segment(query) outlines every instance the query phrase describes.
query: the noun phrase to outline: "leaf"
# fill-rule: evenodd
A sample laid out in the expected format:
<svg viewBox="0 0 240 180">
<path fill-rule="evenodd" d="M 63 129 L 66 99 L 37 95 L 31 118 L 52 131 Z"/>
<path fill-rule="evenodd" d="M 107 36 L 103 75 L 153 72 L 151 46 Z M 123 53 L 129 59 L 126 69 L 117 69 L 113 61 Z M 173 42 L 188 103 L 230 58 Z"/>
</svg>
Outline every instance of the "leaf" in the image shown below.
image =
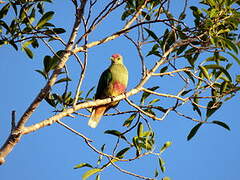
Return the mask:
<svg viewBox="0 0 240 180">
<path fill-rule="evenodd" d="M 54 12 L 52 11 L 48 11 L 50 12 L 45 13 L 41 18 L 37 24 L 36 29 L 39 29 L 43 27 L 51 18 L 52 20 L 52 18 L 54 14 Z"/>
<path fill-rule="evenodd" d="M 103 133 L 108 134 L 110 134 L 116 136 L 125 140 L 127 140 L 125 136 L 122 135 L 122 133 L 116 130 L 107 130 Z"/>
<path fill-rule="evenodd" d="M 98 174 L 95 179 L 96 180 L 100 180 L 100 175 Z"/>
<path fill-rule="evenodd" d="M 159 174 L 158 170 L 156 168 L 155 170 L 154 177 L 157 177 Z"/>
<path fill-rule="evenodd" d="M 46 73 L 46 72 L 39 70 L 34 70 L 37 72 L 42 75 L 46 80 L 48 77 Z"/>
<path fill-rule="evenodd" d="M 157 99 L 154 99 L 148 103 L 150 104 L 148 105 L 151 105 L 161 100 Z"/>
<path fill-rule="evenodd" d="M 215 111 L 221 107 L 222 103 L 223 102 L 214 103 L 216 102 L 210 101 L 207 106 L 206 118 L 208 119 L 214 112 L 215 114 Z"/>
<path fill-rule="evenodd" d="M 231 130 L 229 126 L 225 123 L 220 121 L 212 121 L 212 123 L 216 124 L 230 131 Z"/>
<path fill-rule="evenodd" d="M 84 167 L 88 167 L 92 168 L 93 166 L 87 163 L 82 163 L 77 165 L 76 166 L 75 164 L 74 169 L 78 169 Z"/>
<path fill-rule="evenodd" d="M 85 99 L 87 99 L 90 93 L 94 90 L 95 86 L 93 86 L 87 93 L 85 97 Z"/>
<path fill-rule="evenodd" d="M 150 94 L 151 93 L 146 92 L 145 91 L 142 95 L 140 102 L 142 104 L 143 104 L 145 100 Z M 148 89 L 152 91 L 154 91 L 160 87 L 158 86 L 154 86 L 156 87 L 148 88 Z"/>
<path fill-rule="evenodd" d="M 147 32 L 149 36 L 151 36 L 155 41 L 159 43 L 159 39 L 156 34 L 152 31 L 146 28 L 144 28 Z"/>
<path fill-rule="evenodd" d="M 163 146 L 160 151 L 160 153 L 163 153 L 166 149 L 172 145 L 172 142 L 171 141 L 167 141 Z"/>
<path fill-rule="evenodd" d="M 218 69 L 224 73 L 229 80 L 229 81 L 233 82 L 232 81 L 231 75 L 226 71 L 228 70 L 225 70 L 225 68 L 219 65 L 215 64 L 211 64 L 203 66 L 208 69 Z"/>
<path fill-rule="evenodd" d="M 129 16 L 135 12 L 135 10 L 133 9 L 130 9 L 126 10 L 123 14 L 122 13 L 121 20 L 124 20 Z"/>
<path fill-rule="evenodd" d="M 210 81 L 210 76 L 209 78 L 208 70 L 203 66 L 199 66 L 199 68 L 205 77 L 206 79 Z"/>
<path fill-rule="evenodd" d="M 162 172 L 164 173 L 166 169 L 164 165 L 165 165 L 165 162 L 164 161 L 160 156 L 158 160 L 159 160 L 159 165 Z"/>
<path fill-rule="evenodd" d="M 142 137 L 143 135 L 143 124 L 141 122 L 138 124 L 137 133 L 138 137 Z"/>
<path fill-rule="evenodd" d="M 231 54 L 231 56 L 235 61 L 236 59 L 236 61 L 240 66 L 240 59 L 232 53 L 231 52 L 227 52 L 230 56 Z"/>
<path fill-rule="evenodd" d="M 0 19 L 4 18 L 7 14 L 10 6 L 10 3 L 7 3 L 0 11 Z"/>
<path fill-rule="evenodd" d="M 125 153 L 130 149 L 130 147 L 126 147 L 128 148 L 125 148 L 121 150 L 117 153 L 116 157 L 120 158 L 120 159 L 124 157 Z"/>
<path fill-rule="evenodd" d="M 94 168 L 84 173 L 82 177 L 82 180 L 86 180 L 87 179 L 91 176 L 97 173 L 102 171 L 103 170 L 98 168 Z"/>
<path fill-rule="evenodd" d="M 135 118 L 137 114 L 138 113 L 135 113 L 131 114 L 131 115 L 127 120 L 126 119 L 123 125 L 124 126 L 129 127 L 131 124 L 133 120 L 134 118 L 135 120 Z"/>
<path fill-rule="evenodd" d="M 61 34 L 66 32 L 65 29 L 61 28 L 52 28 L 54 29 L 50 29 L 46 31 L 45 30 L 45 34 Z"/>
<path fill-rule="evenodd" d="M 62 82 L 71 81 L 71 79 L 69 78 L 63 78 L 55 82 L 55 84 L 62 83 Z"/>
<path fill-rule="evenodd" d="M 33 54 L 31 50 L 27 47 L 23 46 L 22 48 L 23 52 L 24 50 L 25 52 L 30 59 L 33 59 Z"/>
<path fill-rule="evenodd" d="M 188 136 L 187 135 L 187 139 L 188 141 L 193 138 L 202 124 L 203 123 L 198 123 L 197 125 L 192 128 Z"/>
</svg>

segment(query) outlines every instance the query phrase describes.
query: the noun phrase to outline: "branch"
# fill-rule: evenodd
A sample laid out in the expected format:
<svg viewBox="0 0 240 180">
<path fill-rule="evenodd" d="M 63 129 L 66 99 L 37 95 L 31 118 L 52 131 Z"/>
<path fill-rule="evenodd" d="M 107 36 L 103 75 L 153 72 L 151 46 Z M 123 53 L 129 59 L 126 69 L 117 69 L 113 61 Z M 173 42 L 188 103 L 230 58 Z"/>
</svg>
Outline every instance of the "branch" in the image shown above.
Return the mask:
<svg viewBox="0 0 240 180">
<path fill-rule="evenodd" d="M 78 9 L 78 13 L 75 19 L 75 21 L 73 29 L 66 47 L 65 50 L 65 54 L 62 56 L 60 61 L 55 69 L 52 74 L 50 78 L 44 87 L 38 94 L 31 104 L 24 113 L 18 123 L 14 131 L 10 133 L 9 137 L 1 148 L 0 151 L 0 165 L 4 163 L 5 161 L 5 157 L 12 151 L 13 147 L 17 144 L 20 139 L 22 135 L 22 130 L 23 130 L 26 123 L 29 119 L 33 113 L 38 107 L 42 101 L 46 96 L 49 92 L 51 88 L 54 84 L 56 82 L 57 78 L 68 59 L 71 54 L 71 51 L 73 47 L 73 42 L 75 41 L 81 20 L 84 11 L 85 5 L 87 0 L 82 0 L 81 3 L 82 1 L 80 8 Z"/>
<path fill-rule="evenodd" d="M 132 18 L 121 30 L 109 36 L 97 41 L 92 42 L 80 47 L 76 47 L 72 52 L 72 53 L 76 53 L 84 51 L 86 49 L 102 44 L 112 40 L 115 39 L 123 34 L 127 31 L 131 24 L 133 24 L 133 23 L 141 13 L 143 9 L 144 9 L 146 5 L 149 0 L 145 0 L 144 4 L 143 4 Z"/>
<path fill-rule="evenodd" d="M 146 75 L 139 83 L 135 88 L 124 94 L 111 98 L 101 99 L 94 101 L 86 102 L 78 104 L 71 108 L 65 110 L 39 123 L 26 127 L 24 127 L 25 124 L 34 111 L 36 109 L 54 84 L 56 80 L 58 75 L 61 71 L 64 66 L 70 55 L 70 51 L 69 51 L 72 47 L 72 42 L 75 38 L 77 34 L 75 32 L 79 27 L 75 27 L 72 33 L 72 35 L 68 43 L 69 44 L 66 49 L 68 50 L 62 58 L 60 62 L 55 70 L 52 75 L 50 79 L 44 88 L 39 94 L 24 114 L 20 120 L 14 132 L 10 134 L 4 145 L 0 148 L 0 165 L 4 163 L 5 157 L 9 154 L 20 139 L 22 135 L 30 133 L 39 129 L 50 125 L 56 122 L 62 118 L 79 110 L 80 109 L 92 107 L 110 103 L 115 101 L 119 101 L 125 98 L 133 95 L 141 91 L 141 89 L 144 85 L 150 78 L 155 71 L 164 63 L 168 62 L 167 58 L 169 54 L 173 52 L 177 47 L 187 44 L 195 40 L 197 38 L 190 38 L 186 40 L 182 40 L 176 43 L 167 51 L 163 55 L 155 64 L 152 69 L 149 70 Z"/>
</svg>

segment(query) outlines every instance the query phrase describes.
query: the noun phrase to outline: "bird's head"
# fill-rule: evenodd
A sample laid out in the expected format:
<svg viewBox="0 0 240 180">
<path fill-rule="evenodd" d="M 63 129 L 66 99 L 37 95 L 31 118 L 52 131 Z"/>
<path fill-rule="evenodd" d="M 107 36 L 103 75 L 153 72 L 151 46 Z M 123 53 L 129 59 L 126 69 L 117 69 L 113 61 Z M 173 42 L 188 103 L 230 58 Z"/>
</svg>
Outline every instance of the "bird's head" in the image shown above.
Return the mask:
<svg viewBox="0 0 240 180">
<path fill-rule="evenodd" d="M 111 59 L 112 63 L 115 64 L 123 64 L 123 57 L 119 54 L 113 54 L 110 59 Z"/>
</svg>

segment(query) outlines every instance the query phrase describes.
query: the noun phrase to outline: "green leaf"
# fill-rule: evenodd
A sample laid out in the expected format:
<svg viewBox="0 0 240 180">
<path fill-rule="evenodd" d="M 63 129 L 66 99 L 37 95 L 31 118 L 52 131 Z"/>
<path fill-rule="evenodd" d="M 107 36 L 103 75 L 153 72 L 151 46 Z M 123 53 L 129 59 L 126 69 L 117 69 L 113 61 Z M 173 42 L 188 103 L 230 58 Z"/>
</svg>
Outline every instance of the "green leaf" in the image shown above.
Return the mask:
<svg viewBox="0 0 240 180">
<path fill-rule="evenodd" d="M 230 131 L 230 127 L 225 123 L 220 121 L 212 121 L 212 123 L 216 124 Z"/>
<path fill-rule="evenodd" d="M 23 46 L 22 49 L 27 55 L 30 59 L 33 59 L 33 52 L 27 47 Z"/>
<path fill-rule="evenodd" d="M 37 72 L 42 75 L 46 80 L 48 77 L 46 72 L 39 70 L 34 70 Z"/>
<path fill-rule="evenodd" d="M 141 122 L 138 124 L 137 133 L 138 137 L 142 137 L 143 135 L 143 124 Z"/>
<path fill-rule="evenodd" d="M 148 105 L 151 105 L 161 100 L 157 99 L 154 99 L 148 103 L 150 104 Z"/>
<path fill-rule="evenodd" d="M 229 81 L 233 82 L 232 81 L 231 75 L 226 71 L 228 70 L 225 70 L 225 68 L 219 65 L 215 64 L 211 64 L 203 66 L 208 69 L 218 69 L 224 73 L 229 80 Z"/>
<path fill-rule="evenodd" d="M 162 147 L 160 151 L 160 153 L 162 153 L 173 144 L 172 143 L 171 141 L 167 141 Z"/>
<path fill-rule="evenodd" d="M 71 81 L 71 79 L 69 78 L 63 78 L 55 82 L 55 84 L 62 83 L 62 82 Z"/>
<path fill-rule="evenodd" d="M 7 3 L 0 11 L 0 19 L 4 18 L 7 14 L 10 6 L 10 3 Z"/>
<path fill-rule="evenodd" d="M 236 59 L 236 61 L 240 66 L 240 59 L 232 53 L 231 52 L 227 52 L 235 61 Z"/>
<path fill-rule="evenodd" d="M 84 173 L 82 177 L 82 180 L 86 180 L 87 179 L 91 176 L 97 173 L 102 171 L 103 170 L 98 168 L 94 168 Z"/>
<path fill-rule="evenodd" d="M 125 121 L 123 124 L 123 126 L 129 127 L 131 124 L 133 120 L 134 118 L 135 120 L 135 118 L 137 114 L 138 113 L 132 113 L 134 114 L 130 114 L 132 115 L 126 120 Z"/>
<path fill-rule="evenodd" d="M 125 153 L 130 149 L 130 147 L 126 147 L 128 148 L 125 148 L 121 150 L 117 153 L 116 157 L 120 158 L 120 159 L 124 157 Z"/>
<path fill-rule="evenodd" d="M 145 100 L 150 94 L 151 93 L 146 92 L 145 91 L 142 95 L 140 102 L 142 104 L 143 104 Z M 146 88 L 152 91 L 154 91 L 159 88 L 159 86 L 156 86 L 151 88 Z"/>
<path fill-rule="evenodd" d="M 95 86 L 93 86 L 87 93 L 85 97 L 85 99 L 87 99 L 90 93 L 94 90 Z"/>
<path fill-rule="evenodd" d="M 77 165 L 76 166 L 75 164 L 74 169 L 78 169 L 84 167 L 88 167 L 92 168 L 93 166 L 87 163 L 82 163 Z"/>
<path fill-rule="evenodd" d="M 130 9 L 126 10 L 123 14 L 122 13 L 121 20 L 124 20 L 129 16 L 135 12 L 135 10 L 133 9 Z"/>
<path fill-rule="evenodd" d="M 203 123 L 198 123 L 197 125 L 192 128 L 188 136 L 187 135 L 187 139 L 188 141 L 193 138 L 199 129 L 202 124 Z"/>
<path fill-rule="evenodd" d="M 127 140 L 125 136 L 123 135 L 122 134 L 122 133 L 116 130 L 107 130 L 103 133 L 113 135 L 123 139 L 126 140 Z"/>
<path fill-rule="evenodd" d="M 159 165 L 162 172 L 164 173 L 166 169 L 165 167 L 165 163 L 163 159 L 160 157 L 159 157 L 158 161 L 159 159 Z"/>
<path fill-rule="evenodd" d="M 36 29 L 39 29 L 43 27 L 51 18 L 52 20 L 52 18 L 54 14 L 54 12 L 52 11 L 48 11 L 50 12 L 45 13 L 41 18 L 37 24 Z"/>
<path fill-rule="evenodd" d="M 65 29 L 61 28 L 52 28 L 54 29 L 50 29 L 46 31 L 45 30 L 45 34 L 61 34 L 66 32 Z"/>
<path fill-rule="evenodd" d="M 208 70 L 203 66 L 199 66 L 199 68 L 203 74 L 206 78 L 206 79 L 210 81 L 210 76 L 209 78 Z"/>
<path fill-rule="evenodd" d="M 210 101 L 207 106 L 206 118 L 208 119 L 214 112 L 215 114 L 215 111 L 219 109 L 221 107 L 222 103 L 223 102 L 214 103 L 216 102 Z"/>
<path fill-rule="evenodd" d="M 95 179 L 96 180 L 100 180 L 100 175 L 98 174 Z"/>
<path fill-rule="evenodd" d="M 157 177 L 159 174 L 158 170 L 156 168 L 155 170 L 154 177 Z"/>
<path fill-rule="evenodd" d="M 147 32 L 149 36 L 150 36 L 157 42 L 159 42 L 159 39 L 156 34 L 152 31 L 146 28 L 144 28 Z"/>
</svg>

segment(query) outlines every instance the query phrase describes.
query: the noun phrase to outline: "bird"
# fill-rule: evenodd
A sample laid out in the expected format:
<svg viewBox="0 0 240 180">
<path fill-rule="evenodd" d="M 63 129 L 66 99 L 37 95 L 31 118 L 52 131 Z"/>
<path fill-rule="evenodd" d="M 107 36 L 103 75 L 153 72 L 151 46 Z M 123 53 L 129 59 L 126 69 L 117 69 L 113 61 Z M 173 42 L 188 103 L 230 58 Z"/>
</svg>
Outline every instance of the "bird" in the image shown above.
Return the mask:
<svg viewBox="0 0 240 180">
<path fill-rule="evenodd" d="M 95 96 L 95 100 L 100 99 L 102 99 L 110 97 L 114 97 L 124 93 L 127 87 L 128 81 L 128 71 L 124 64 L 123 63 L 123 57 L 119 54 L 113 54 L 110 58 L 111 62 L 110 66 L 101 74 L 98 84 L 97 89 Z M 90 118 L 88 122 L 88 125 L 92 128 L 96 128 L 101 118 L 104 114 L 107 111 L 111 108 L 116 107 L 119 103 L 119 101 L 115 101 L 117 102 L 112 102 L 108 104 L 104 105 L 93 107 Z"/>
</svg>

